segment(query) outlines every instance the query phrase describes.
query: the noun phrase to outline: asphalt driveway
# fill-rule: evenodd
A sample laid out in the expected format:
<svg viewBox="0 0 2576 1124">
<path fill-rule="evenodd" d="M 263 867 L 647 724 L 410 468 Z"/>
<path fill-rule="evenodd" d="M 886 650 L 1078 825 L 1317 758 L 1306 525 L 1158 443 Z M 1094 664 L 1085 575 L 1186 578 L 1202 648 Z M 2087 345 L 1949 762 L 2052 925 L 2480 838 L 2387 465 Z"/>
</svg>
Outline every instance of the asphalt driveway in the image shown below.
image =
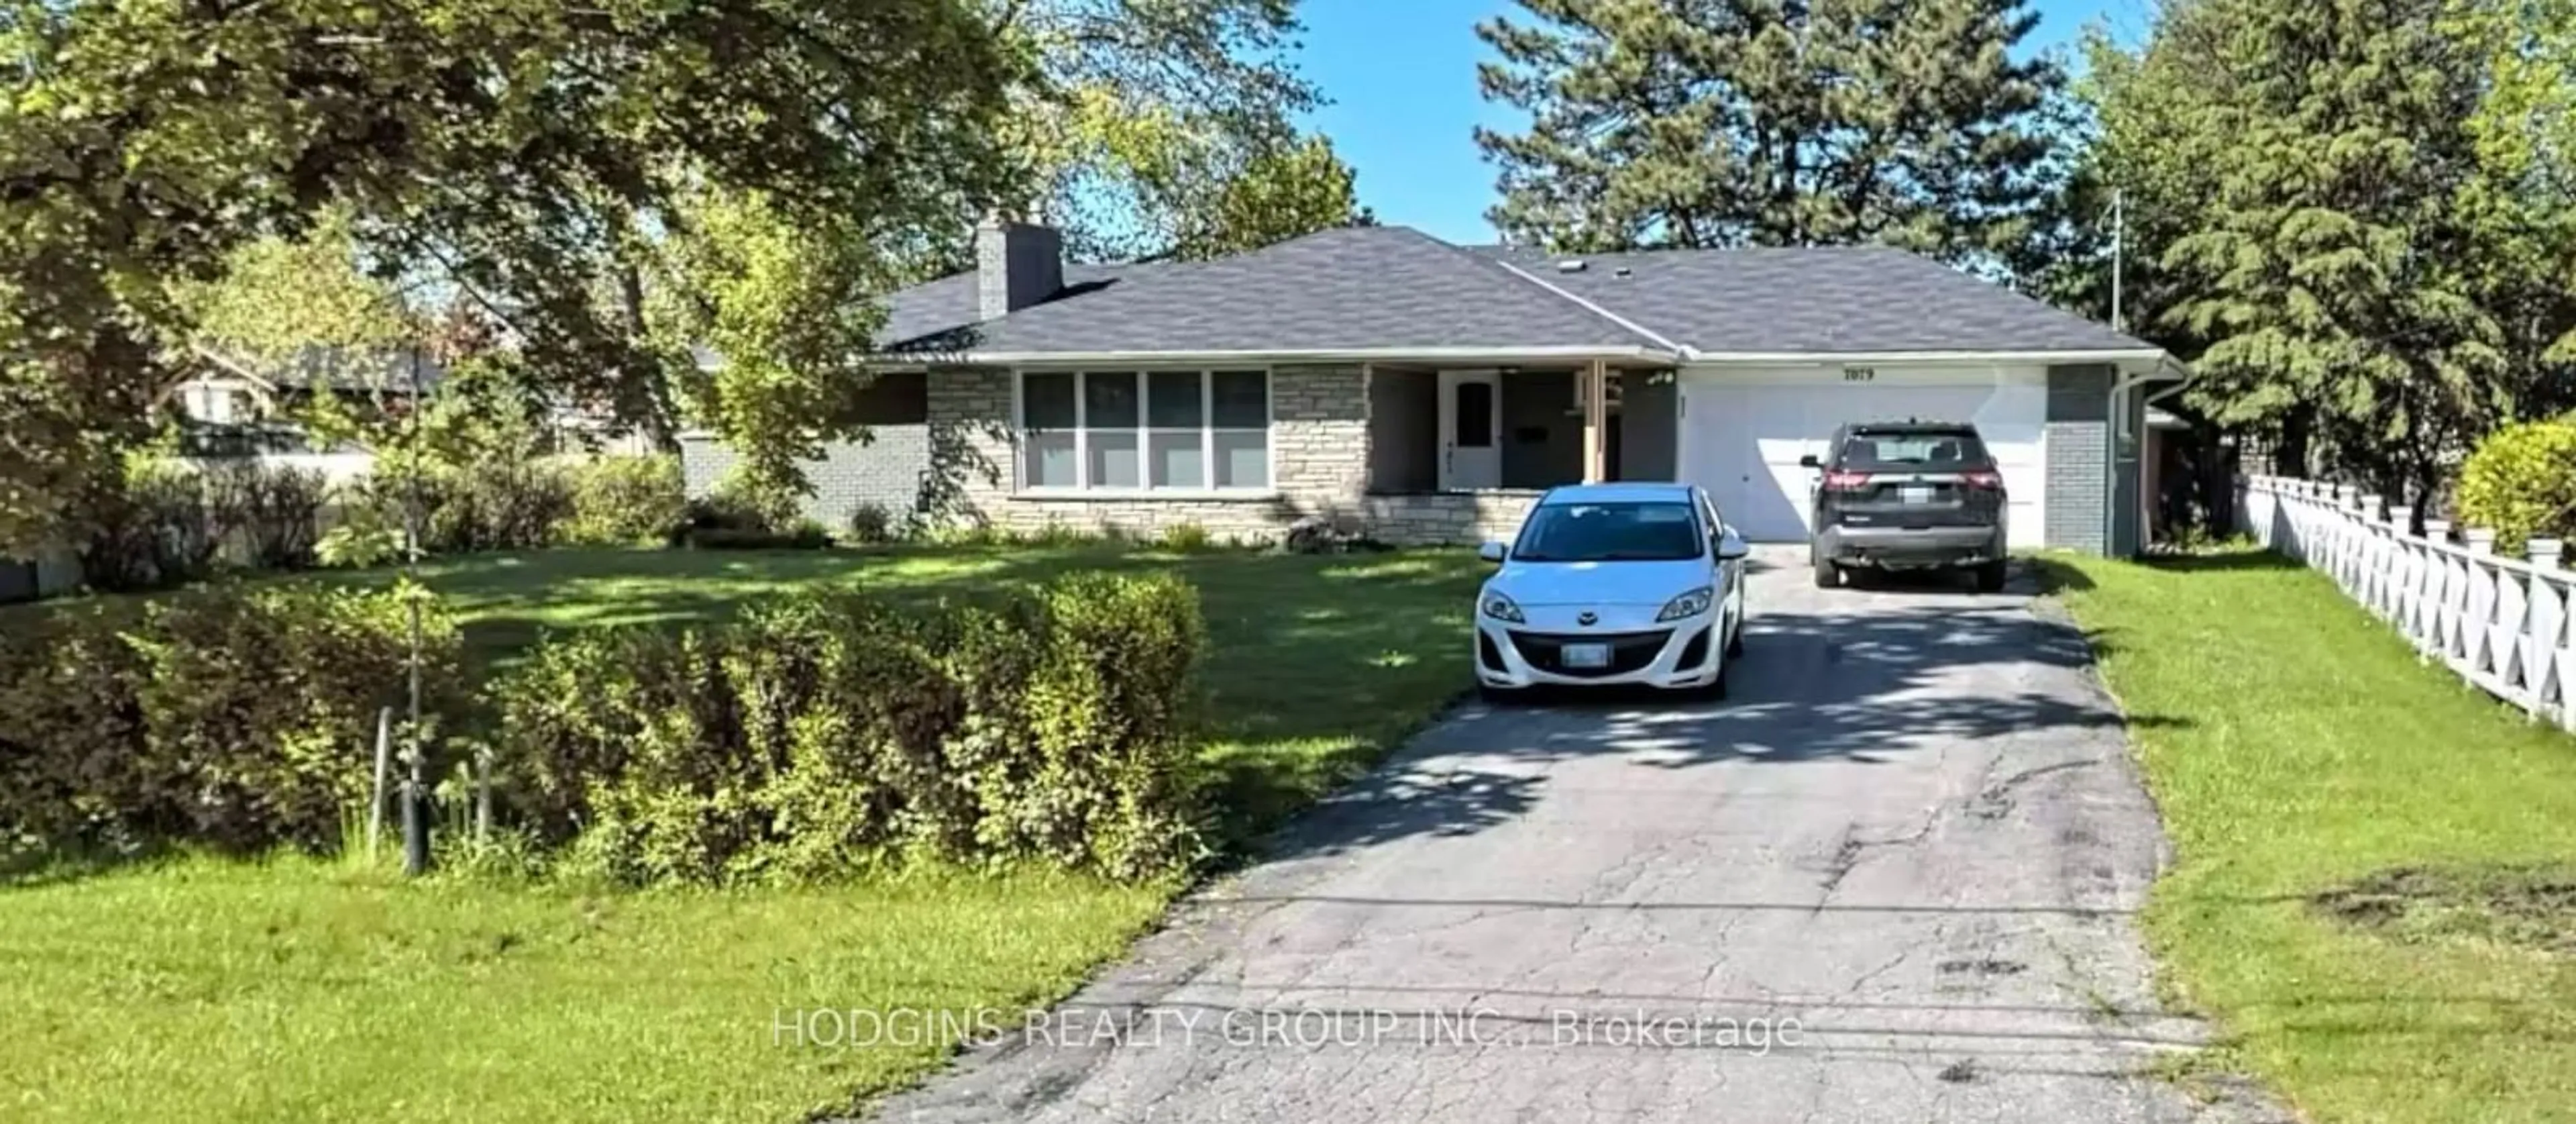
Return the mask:
<svg viewBox="0 0 2576 1124">
<path fill-rule="evenodd" d="M 2032 607 L 2024 579 L 2001 597 L 1953 586 L 1815 591 L 1795 549 L 1756 555 L 1749 651 L 1724 704 L 1631 700 L 1461 712 L 1295 829 L 1274 860 L 1210 890 L 1044 1023 L 1014 1025 L 928 1086 L 879 1108 L 893 1121 L 2203 1121 L 2267 1115 L 2248 1103 L 2199 1104 L 2151 1074 L 2199 1040 L 2196 1023 L 2159 1014 L 2134 918 L 2163 846 L 2153 811 L 2126 757 L 2120 717 L 2091 674 L 2083 638 Z"/>
</svg>

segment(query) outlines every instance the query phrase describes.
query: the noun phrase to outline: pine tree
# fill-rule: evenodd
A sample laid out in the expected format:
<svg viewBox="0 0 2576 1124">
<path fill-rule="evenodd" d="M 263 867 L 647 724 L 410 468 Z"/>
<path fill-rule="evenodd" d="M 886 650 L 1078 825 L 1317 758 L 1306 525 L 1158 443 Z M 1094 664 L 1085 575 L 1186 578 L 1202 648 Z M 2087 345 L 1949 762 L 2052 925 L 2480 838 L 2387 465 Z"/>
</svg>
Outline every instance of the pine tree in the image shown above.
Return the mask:
<svg viewBox="0 0 2576 1124">
<path fill-rule="evenodd" d="M 2053 131 L 2044 118 L 2065 78 L 2052 59 L 2012 57 L 2038 19 L 2020 0 L 1520 0 L 1533 22 L 1497 17 L 1477 29 L 1503 58 L 1480 71 L 1484 94 L 1530 114 L 1526 133 L 1478 129 L 1477 142 L 1498 166 L 1502 200 L 1488 216 L 1510 237 L 1570 250 L 1658 246 L 1790 245 L 1887 242 L 1959 260 L 2000 260 L 2024 237 L 2052 166 Z"/>
<path fill-rule="evenodd" d="M 2315 463 L 2396 496 L 2424 497 L 2439 487 L 2444 465 L 2511 410 L 2504 328 L 2490 309 L 2501 217 L 2477 203 L 2483 176 L 2469 124 L 2479 109 L 2486 61 L 2473 44 L 2441 27 L 2450 0 L 2349 0 L 2304 4 L 2259 0 L 2208 0 L 2202 13 L 2225 81 L 2208 83 L 2205 96 L 2177 106 L 2179 130 L 2208 144 L 2225 137 L 2227 154 L 2213 199 L 2163 257 L 2190 293 L 2175 310 L 2177 324 L 2210 344 L 2197 363 L 2204 380 L 2196 395 L 2224 423 L 2268 429 L 2281 440 L 2293 469 Z"/>
</svg>

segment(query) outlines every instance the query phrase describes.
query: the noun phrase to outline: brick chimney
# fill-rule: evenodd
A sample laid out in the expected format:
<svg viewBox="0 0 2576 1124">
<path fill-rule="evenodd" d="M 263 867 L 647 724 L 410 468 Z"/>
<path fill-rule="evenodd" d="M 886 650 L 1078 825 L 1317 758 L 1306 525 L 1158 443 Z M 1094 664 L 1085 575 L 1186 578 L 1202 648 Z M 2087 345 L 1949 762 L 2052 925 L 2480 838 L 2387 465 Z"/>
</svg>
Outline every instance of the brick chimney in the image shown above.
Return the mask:
<svg viewBox="0 0 2576 1124">
<path fill-rule="evenodd" d="M 988 217 L 976 230 L 977 280 L 979 320 L 991 320 L 1052 298 L 1063 286 L 1061 233 L 1051 227 Z"/>
</svg>

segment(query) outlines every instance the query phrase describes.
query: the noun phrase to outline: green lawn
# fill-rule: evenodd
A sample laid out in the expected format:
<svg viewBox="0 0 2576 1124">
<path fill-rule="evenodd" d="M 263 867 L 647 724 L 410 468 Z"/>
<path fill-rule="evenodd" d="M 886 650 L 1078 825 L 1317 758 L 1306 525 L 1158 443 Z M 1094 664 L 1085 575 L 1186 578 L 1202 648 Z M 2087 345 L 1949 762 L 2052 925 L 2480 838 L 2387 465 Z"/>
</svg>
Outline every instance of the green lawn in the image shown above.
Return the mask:
<svg viewBox="0 0 2576 1124">
<path fill-rule="evenodd" d="M 348 864 L 292 859 L 255 863 L 186 859 L 89 875 L 23 879 L 0 890 L 0 1002 L 15 1024 L 0 1041 L 0 1118 L 105 1122 L 181 1105 L 192 1119 L 242 1121 L 390 1116 L 425 1121 L 788 1120 L 909 1080 L 945 1053 L 935 1045 L 830 1050 L 774 1042 L 779 1008 L 1006 1010 L 1056 997 L 1156 918 L 1172 887 L 1128 888 L 1068 877 L 938 875 L 798 891 L 598 893 L 446 876 L 417 886 Z M 1209 630 L 1210 745 L 1228 841 L 1238 845 L 1365 766 L 1468 685 L 1467 612 L 1482 567 L 1466 552 L 1310 557 L 1227 554 L 1179 556 L 1093 548 L 774 553 L 577 551 L 475 558 L 427 575 L 460 614 L 477 661 L 503 665 L 545 628 L 612 621 L 669 625 L 720 618 L 759 594 L 829 582 L 920 596 L 959 595 L 1082 568 L 1171 568 L 1201 587 Z"/>
<path fill-rule="evenodd" d="M 2313 1121 L 2576 1121 L 2576 945 L 2497 939 L 2502 931 L 2576 927 L 2576 911 L 2520 918 L 2505 926 L 2428 907 L 2394 924 L 2354 925 L 2316 903 L 2316 896 L 2395 869 L 2455 870 L 2476 878 L 2533 867 L 2576 869 L 2576 739 L 2526 720 L 2437 667 L 2425 667 L 2391 630 L 2349 602 L 2327 579 L 2255 552 L 2232 552 L 2155 565 L 2086 561 L 2055 563 L 2067 604 L 2103 650 L 2103 673 L 2134 719 L 2133 736 L 2177 850 L 2177 863 L 2154 892 L 2146 928 L 2181 1000 L 2217 1018 L 2228 1039 L 2212 1063 L 2252 1071 Z"/>
</svg>

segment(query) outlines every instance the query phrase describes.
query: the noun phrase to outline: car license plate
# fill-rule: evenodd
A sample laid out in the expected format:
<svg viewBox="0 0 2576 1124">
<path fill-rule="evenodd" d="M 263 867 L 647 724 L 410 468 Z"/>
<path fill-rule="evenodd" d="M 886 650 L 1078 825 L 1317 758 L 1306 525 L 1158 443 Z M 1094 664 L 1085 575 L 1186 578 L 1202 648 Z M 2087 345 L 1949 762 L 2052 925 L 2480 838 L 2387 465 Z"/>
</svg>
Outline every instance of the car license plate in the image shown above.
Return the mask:
<svg viewBox="0 0 2576 1124">
<path fill-rule="evenodd" d="M 1928 486 L 1904 486 L 1900 491 L 1902 502 L 1909 505 L 1918 504 L 1929 504 L 1932 500 L 1933 490 Z"/>
<path fill-rule="evenodd" d="M 1603 668 L 1609 666 L 1611 657 L 1610 645 L 1597 643 L 1566 644 L 1561 650 L 1561 659 L 1564 665 L 1570 668 Z"/>
</svg>

